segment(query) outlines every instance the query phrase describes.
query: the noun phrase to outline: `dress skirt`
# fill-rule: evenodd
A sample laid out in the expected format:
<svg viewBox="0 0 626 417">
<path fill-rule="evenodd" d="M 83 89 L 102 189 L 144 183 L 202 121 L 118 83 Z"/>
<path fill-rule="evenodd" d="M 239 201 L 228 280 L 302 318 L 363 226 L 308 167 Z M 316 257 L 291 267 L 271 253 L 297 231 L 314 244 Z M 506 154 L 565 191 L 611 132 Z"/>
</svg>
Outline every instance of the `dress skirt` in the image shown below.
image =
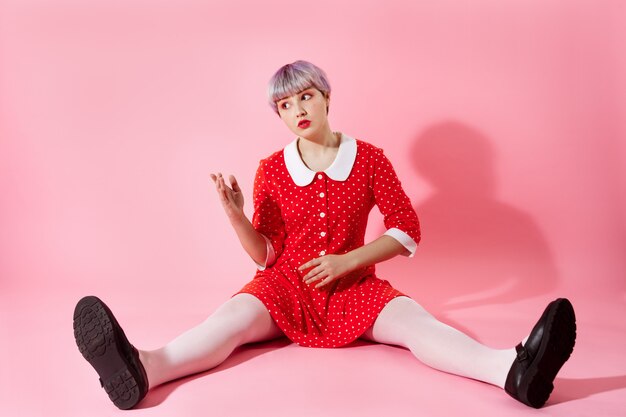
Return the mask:
<svg viewBox="0 0 626 417">
<path fill-rule="evenodd" d="M 407 295 L 392 287 L 388 281 L 380 279 L 373 273 L 364 275 L 358 271 L 347 275 L 319 288 L 314 287 L 318 282 L 307 284 L 302 280 L 304 275 L 290 259 L 281 259 L 272 268 L 257 272 L 256 276 L 234 295 L 241 293 L 250 293 L 263 302 L 276 324 L 290 340 L 302 346 L 331 348 L 343 346 L 352 342 L 361 336 L 373 324 L 385 305 L 395 297 Z"/>
</svg>

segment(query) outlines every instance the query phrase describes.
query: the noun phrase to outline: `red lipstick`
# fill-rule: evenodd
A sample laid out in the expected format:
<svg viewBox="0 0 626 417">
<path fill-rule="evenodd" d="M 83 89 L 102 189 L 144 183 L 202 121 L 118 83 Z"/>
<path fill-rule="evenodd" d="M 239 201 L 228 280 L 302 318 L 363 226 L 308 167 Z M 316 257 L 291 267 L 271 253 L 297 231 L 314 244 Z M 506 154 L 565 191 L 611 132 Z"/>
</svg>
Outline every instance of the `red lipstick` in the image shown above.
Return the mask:
<svg viewBox="0 0 626 417">
<path fill-rule="evenodd" d="M 305 119 L 298 122 L 298 127 L 303 128 L 303 129 L 309 127 L 311 122 L 308 120 Z"/>
</svg>

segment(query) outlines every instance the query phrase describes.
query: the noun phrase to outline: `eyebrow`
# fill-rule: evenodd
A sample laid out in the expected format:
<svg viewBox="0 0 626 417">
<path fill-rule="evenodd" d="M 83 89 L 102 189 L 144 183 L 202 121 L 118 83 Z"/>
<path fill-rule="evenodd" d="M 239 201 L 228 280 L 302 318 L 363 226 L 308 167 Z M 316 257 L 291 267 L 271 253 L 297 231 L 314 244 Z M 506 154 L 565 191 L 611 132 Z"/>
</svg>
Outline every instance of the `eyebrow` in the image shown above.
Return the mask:
<svg viewBox="0 0 626 417">
<path fill-rule="evenodd" d="M 307 91 L 312 90 L 315 88 L 313 87 L 308 87 L 294 94 L 295 95 L 297 95 Z M 290 97 L 285 97 L 276 101 L 277 104 L 283 101 L 288 99 Z"/>
</svg>

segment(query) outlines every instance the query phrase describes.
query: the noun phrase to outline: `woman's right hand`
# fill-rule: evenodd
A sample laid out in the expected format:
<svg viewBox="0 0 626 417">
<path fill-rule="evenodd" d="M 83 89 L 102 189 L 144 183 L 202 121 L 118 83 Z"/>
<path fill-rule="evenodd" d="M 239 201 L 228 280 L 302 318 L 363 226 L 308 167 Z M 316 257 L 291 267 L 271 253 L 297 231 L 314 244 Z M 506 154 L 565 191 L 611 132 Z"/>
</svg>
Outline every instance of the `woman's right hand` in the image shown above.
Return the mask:
<svg viewBox="0 0 626 417">
<path fill-rule="evenodd" d="M 220 199 L 226 213 L 231 223 L 241 220 L 245 215 L 243 211 L 244 201 L 243 194 L 234 176 L 230 174 L 229 179 L 231 187 L 227 186 L 221 173 L 210 174 L 210 178 L 214 181 Z"/>
</svg>

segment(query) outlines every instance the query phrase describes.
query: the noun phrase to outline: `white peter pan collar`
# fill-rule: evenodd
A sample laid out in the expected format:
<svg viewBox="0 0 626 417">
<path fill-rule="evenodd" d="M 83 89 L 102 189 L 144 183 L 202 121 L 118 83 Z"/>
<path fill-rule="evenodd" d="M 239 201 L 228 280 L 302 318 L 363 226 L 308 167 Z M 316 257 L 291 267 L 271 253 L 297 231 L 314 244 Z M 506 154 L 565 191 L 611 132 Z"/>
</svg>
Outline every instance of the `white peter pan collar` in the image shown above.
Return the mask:
<svg viewBox="0 0 626 417">
<path fill-rule="evenodd" d="M 355 161 L 357 152 L 357 144 L 355 139 L 342 133 L 341 138 L 337 154 L 332 164 L 323 172 L 335 181 L 345 181 L 348 177 L 351 171 Z M 311 183 L 315 176 L 316 172 L 308 168 L 302 160 L 299 154 L 297 145 L 298 137 L 284 148 L 284 158 L 287 170 L 297 186 L 305 186 Z"/>
</svg>

